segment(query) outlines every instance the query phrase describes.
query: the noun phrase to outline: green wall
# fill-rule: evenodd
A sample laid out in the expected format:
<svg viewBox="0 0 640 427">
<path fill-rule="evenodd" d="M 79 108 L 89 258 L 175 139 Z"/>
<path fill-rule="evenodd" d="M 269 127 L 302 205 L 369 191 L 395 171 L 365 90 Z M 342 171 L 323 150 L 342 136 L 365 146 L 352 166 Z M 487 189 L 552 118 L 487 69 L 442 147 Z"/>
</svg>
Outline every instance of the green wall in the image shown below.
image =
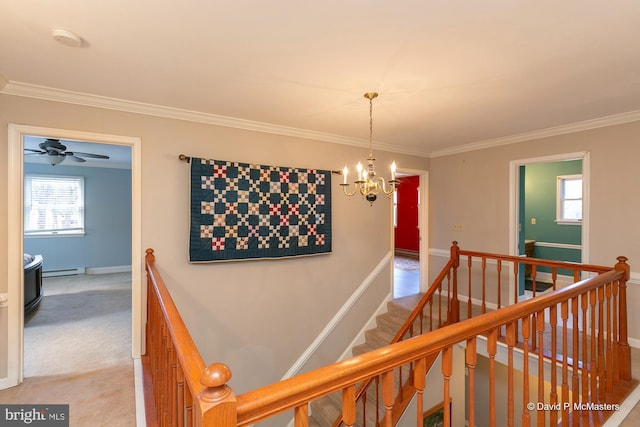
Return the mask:
<svg viewBox="0 0 640 427">
<path fill-rule="evenodd" d="M 541 163 L 526 165 L 524 193 L 525 194 L 523 227 L 525 240 L 533 240 L 537 242 L 581 245 L 581 235 L 582 225 L 556 224 L 556 198 L 557 176 L 578 174 L 582 174 L 582 160 L 573 160 L 548 163 Z M 564 261 L 581 262 L 581 250 L 535 246 L 535 257 Z M 532 218 L 536 218 L 536 224 L 531 223 Z"/>
</svg>

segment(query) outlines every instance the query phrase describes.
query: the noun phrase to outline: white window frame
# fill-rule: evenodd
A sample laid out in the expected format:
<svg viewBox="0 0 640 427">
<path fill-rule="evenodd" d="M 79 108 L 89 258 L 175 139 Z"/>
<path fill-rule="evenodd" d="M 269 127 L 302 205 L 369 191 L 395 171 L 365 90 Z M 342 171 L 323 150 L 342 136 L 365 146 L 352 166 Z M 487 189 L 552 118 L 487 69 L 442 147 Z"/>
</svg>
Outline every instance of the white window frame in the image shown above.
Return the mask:
<svg viewBox="0 0 640 427">
<path fill-rule="evenodd" d="M 84 176 L 78 176 L 50 175 L 42 174 L 25 174 L 24 179 L 24 238 L 35 237 L 58 237 L 81 236 L 85 236 L 85 205 L 84 182 Z M 42 179 L 73 182 L 73 185 L 79 186 L 80 190 L 80 197 L 76 204 L 78 224 L 78 227 L 70 227 L 54 228 L 43 230 L 37 230 L 32 228 L 30 218 L 32 202 L 30 197 L 31 191 L 31 186 L 34 179 Z"/>
<path fill-rule="evenodd" d="M 581 198 L 575 198 L 571 199 L 564 196 L 564 183 L 567 181 L 580 180 L 583 186 L 582 174 L 576 174 L 572 175 L 565 175 L 557 176 L 556 208 L 556 223 L 560 224 L 575 225 L 580 225 L 582 222 L 582 217 L 579 219 L 564 218 L 564 202 L 567 200 L 580 200 L 583 204 L 584 194 L 584 187 L 583 189 Z"/>
</svg>

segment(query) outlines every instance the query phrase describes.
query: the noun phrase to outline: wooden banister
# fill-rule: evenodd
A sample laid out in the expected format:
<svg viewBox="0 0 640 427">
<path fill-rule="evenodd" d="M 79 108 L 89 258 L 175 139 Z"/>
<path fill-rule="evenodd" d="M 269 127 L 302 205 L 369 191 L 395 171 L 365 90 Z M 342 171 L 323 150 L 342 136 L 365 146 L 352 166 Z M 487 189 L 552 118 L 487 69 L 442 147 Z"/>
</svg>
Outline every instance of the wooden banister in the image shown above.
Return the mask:
<svg viewBox="0 0 640 427">
<path fill-rule="evenodd" d="M 223 364 L 217 363 L 206 367 L 204 362 L 166 287 L 165 283 L 155 267 L 155 258 L 153 249 L 146 249 L 145 266 L 147 273 L 147 312 L 146 335 L 146 356 L 149 360 L 158 421 L 160 425 L 227 426 L 235 426 L 237 413 L 235 397 L 232 391 L 226 384 L 231 377 L 231 371 Z"/>
<path fill-rule="evenodd" d="M 153 251 L 147 250 L 146 264 L 148 280 L 147 352 L 154 377 L 154 393 L 159 423 L 163 425 L 187 425 L 226 427 L 247 426 L 288 410 L 293 412 L 295 427 L 308 427 L 308 403 L 331 393 L 341 392 L 343 425 L 359 425 L 358 395 L 366 394 L 359 385 L 370 382 L 380 389 L 381 417 L 376 404 L 375 425 L 393 426 L 406 406 L 408 399 L 415 390 L 420 397 L 428 387 L 424 378 L 434 360 L 441 355 L 445 420 L 452 420 L 449 402 L 449 381 L 454 373 L 452 354 L 455 345 L 466 345 L 465 363 L 469 371 L 470 396 L 469 415 L 479 425 L 474 397 L 477 337 L 486 336 L 490 371 L 494 369 L 498 343 L 504 335 L 508 354 L 508 382 L 507 423 L 512 426 L 516 419 L 529 426 L 535 418 L 538 425 L 545 425 L 545 413 L 531 409 L 526 405 L 532 400 L 555 402 L 603 402 L 615 392 L 615 384 L 630 380 L 630 351 L 627 338 L 626 285 L 630 270 L 625 257 L 619 257 L 615 269 L 587 265 L 584 271 L 593 271 L 598 275 L 536 297 L 456 322 L 457 271 L 460 256 L 479 256 L 485 259 L 498 259 L 499 270 L 501 261 L 517 263 L 524 261 L 536 264 L 537 260 L 460 250 L 454 241 L 450 260 L 395 337 L 398 342 L 376 350 L 235 396 L 228 384 L 232 372 L 224 365 L 216 364 L 206 367 L 163 282 L 155 267 Z M 447 320 L 440 328 L 421 335 L 424 310 L 429 303 L 429 314 L 436 296 L 446 295 L 448 309 Z M 514 349 L 520 345 L 523 352 L 522 415 L 516 415 L 514 409 Z M 496 425 L 496 412 L 496 385 L 493 375 L 489 375 L 489 425 Z M 546 414 L 555 426 L 560 416 L 564 425 L 571 416 L 575 425 L 581 415 L 563 408 Z M 554 268 L 578 267 L 572 263 L 539 262 Z M 529 375 L 539 376 L 532 385 L 535 391 L 529 394 Z M 537 367 L 529 368 L 530 356 L 537 358 Z M 545 379 L 545 363 L 552 367 L 550 377 Z M 552 337 L 550 345 L 545 344 L 544 337 L 547 330 Z M 420 332 L 414 336 L 416 319 L 420 320 Z M 544 392 L 545 382 L 552 384 L 551 393 Z M 422 403 L 418 402 L 418 416 L 422 417 Z M 561 349 L 556 345 L 556 338 L 561 338 Z M 409 376 L 401 372 L 409 366 Z M 484 273 L 485 260 L 481 264 Z"/>
<path fill-rule="evenodd" d="M 238 425 L 247 425 L 310 401 L 322 396 L 376 376 L 400 366 L 438 352 L 457 343 L 523 318 L 527 314 L 541 312 L 546 308 L 594 290 L 608 282 L 618 280 L 623 277 L 623 273 L 618 271 L 609 271 L 593 278 L 587 279 L 551 293 L 469 319 L 453 325 L 449 325 L 426 334 L 379 349 L 264 387 L 237 396 L 238 410 Z"/>
</svg>

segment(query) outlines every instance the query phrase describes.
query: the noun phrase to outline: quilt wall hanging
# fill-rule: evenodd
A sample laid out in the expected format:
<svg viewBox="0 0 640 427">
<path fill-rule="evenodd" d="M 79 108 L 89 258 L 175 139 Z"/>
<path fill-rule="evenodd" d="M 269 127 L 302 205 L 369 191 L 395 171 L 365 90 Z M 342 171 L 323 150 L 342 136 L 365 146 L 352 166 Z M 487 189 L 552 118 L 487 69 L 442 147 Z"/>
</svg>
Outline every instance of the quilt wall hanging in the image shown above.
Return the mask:
<svg viewBox="0 0 640 427">
<path fill-rule="evenodd" d="M 189 262 L 208 262 L 301 256 L 331 252 L 331 171 L 270 166 L 207 159 L 191 158 L 190 225 Z"/>
</svg>

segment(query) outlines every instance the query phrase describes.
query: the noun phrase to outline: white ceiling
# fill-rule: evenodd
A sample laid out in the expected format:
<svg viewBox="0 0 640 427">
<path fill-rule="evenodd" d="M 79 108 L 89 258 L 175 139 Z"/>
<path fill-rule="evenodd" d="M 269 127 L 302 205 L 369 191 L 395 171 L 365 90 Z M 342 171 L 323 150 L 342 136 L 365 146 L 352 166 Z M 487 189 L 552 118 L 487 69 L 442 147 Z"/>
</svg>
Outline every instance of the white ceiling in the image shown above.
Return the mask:
<svg viewBox="0 0 640 427">
<path fill-rule="evenodd" d="M 56 92 L 57 99 L 74 101 L 89 93 L 101 101 L 130 100 L 138 105 L 171 107 L 162 113 L 193 114 L 210 121 L 286 133 L 303 131 L 316 138 L 361 144 L 368 140 L 368 102 L 362 95 L 369 90 L 381 93 L 374 103 L 374 142 L 380 148 L 430 156 L 465 146 L 504 141 L 522 134 L 533 135 L 578 128 L 584 122 L 594 125 L 640 119 L 640 1 L 632 0 L 609 2 L 589 0 L 385 1 L 380 0 L 322 1 L 276 0 L 269 1 L 137 0 L 88 1 L 84 0 L 0 0 L 0 90 L 5 93 L 34 96 Z M 72 48 L 56 42 L 50 33 L 54 28 L 65 28 L 83 37 L 82 47 Z"/>
</svg>

